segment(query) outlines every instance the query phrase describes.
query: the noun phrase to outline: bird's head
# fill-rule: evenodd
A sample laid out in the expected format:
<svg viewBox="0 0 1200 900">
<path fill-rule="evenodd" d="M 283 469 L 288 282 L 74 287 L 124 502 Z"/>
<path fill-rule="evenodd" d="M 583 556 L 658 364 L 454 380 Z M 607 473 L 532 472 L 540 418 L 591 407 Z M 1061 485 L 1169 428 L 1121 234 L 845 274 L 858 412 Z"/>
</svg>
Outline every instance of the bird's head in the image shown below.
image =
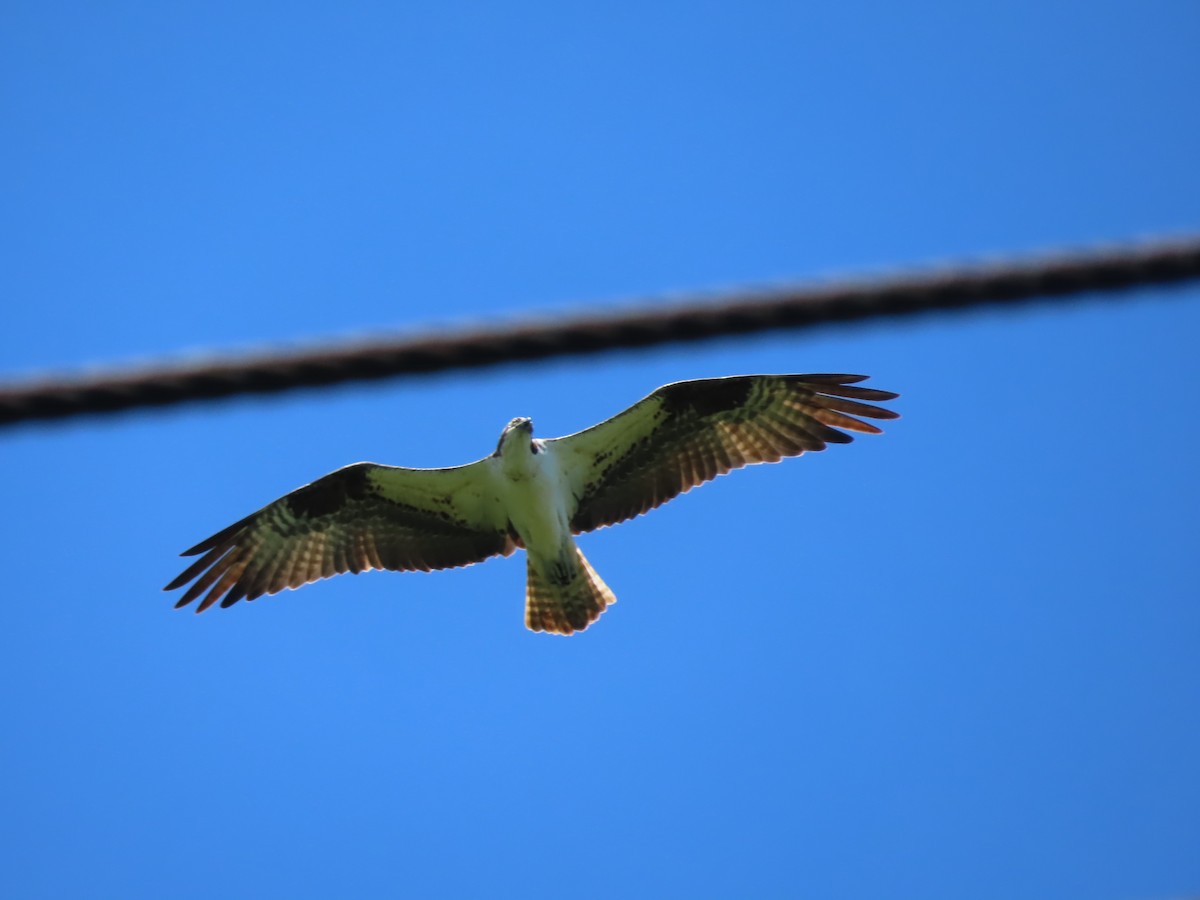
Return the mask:
<svg viewBox="0 0 1200 900">
<path fill-rule="evenodd" d="M 497 455 L 503 454 L 506 447 L 523 447 L 532 450 L 532 439 L 533 429 L 532 420 L 527 417 L 518 417 L 511 420 L 505 427 L 500 437 L 496 451 Z"/>
</svg>

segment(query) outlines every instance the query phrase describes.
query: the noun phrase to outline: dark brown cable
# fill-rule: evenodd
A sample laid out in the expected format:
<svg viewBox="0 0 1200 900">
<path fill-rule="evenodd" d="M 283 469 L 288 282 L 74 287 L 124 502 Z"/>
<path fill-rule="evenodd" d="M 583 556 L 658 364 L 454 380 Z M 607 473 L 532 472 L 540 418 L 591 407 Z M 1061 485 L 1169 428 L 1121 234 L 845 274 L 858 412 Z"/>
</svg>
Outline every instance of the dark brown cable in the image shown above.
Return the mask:
<svg viewBox="0 0 1200 900">
<path fill-rule="evenodd" d="M 937 310 L 1014 304 L 1039 299 L 1061 299 L 1088 292 L 1113 292 L 1138 287 L 1176 283 L 1200 277 L 1200 236 L 889 277 L 729 293 L 709 299 L 664 305 L 647 305 L 632 311 L 602 313 L 291 351 L 0 384 L 0 426 L 249 394 L 261 394 L 354 381 L 480 367 L 782 329 L 901 316 Z"/>
</svg>

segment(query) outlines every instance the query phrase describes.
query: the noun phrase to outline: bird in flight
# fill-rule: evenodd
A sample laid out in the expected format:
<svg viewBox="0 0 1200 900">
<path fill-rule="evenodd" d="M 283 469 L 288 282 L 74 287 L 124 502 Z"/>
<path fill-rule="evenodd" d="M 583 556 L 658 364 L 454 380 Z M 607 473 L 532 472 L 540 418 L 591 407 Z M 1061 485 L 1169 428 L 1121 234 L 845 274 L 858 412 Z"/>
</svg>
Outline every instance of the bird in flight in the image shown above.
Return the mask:
<svg viewBox="0 0 1200 900">
<path fill-rule="evenodd" d="M 771 462 L 853 440 L 841 430 L 879 434 L 881 429 L 856 417 L 893 420 L 898 414 L 866 402 L 894 400 L 896 393 L 857 386 L 867 376 L 834 374 L 736 375 L 667 384 L 612 418 L 572 435 L 546 440 L 534 439 L 531 419 L 515 418 L 503 429 L 495 453 L 474 463 L 451 468 L 413 469 L 362 462 L 347 466 L 297 489 L 182 553 L 200 557 L 163 590 L 175 590 L 193 581 L 176 605 L 178 609 L 200 598 L 197 613 L 219 602 L 222 608 L 342 573 L 378 569 L 426 571 L 464 566 L 523 548 L 527 554 L 526 625 L 531 630 L 568 635 L 586 628 L 616 599 L 577 547 L 572 536 L 631 519 L 719 475 L 751 464 Z"/>
</svg>

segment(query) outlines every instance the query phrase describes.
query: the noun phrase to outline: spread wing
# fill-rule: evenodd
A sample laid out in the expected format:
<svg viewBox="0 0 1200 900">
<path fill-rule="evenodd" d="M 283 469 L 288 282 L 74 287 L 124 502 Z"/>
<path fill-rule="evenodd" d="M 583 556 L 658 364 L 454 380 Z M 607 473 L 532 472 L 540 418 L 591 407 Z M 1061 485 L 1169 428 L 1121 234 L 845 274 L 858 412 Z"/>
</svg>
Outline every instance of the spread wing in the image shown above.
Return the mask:
<svg viewBox="0 0 1200 900">
<path fill-rule="evenodd" d="M 898 397 L 895 393 L 853 386 L 867 376 L 813 374 L 805 375 L 752 375 L 678 382 L 661 387 L 629 409 L 587 430 L 549 441 L 560 455 L 578 504 L 570 525 L 577 534 L 635 517 L 716 476 L 750 464 L 772 462 L 808 451 L 822 451 L 828 443 L 849 443 L 852 437 L 837 429 L 880 434 L 880 429 L 857 418 L 894 419 L 898 414 L 860 401 L 886 401 Z"/>
<path fill-rule="evenodd" d="M 196 611 L 200 613 L 218 601 L 225 608 L 243 598 L 250 600 L 340 573 L 382 569 L 426 571 L 472 564 L 497 554 L 508 555 L 518 546 L 508 533 L 507 520 L 490 496 L 483 461 L 450 469 L 410 469 L 360 463 L 344 467 L 292 492 L 196 545 L 182 555 L 203 555 L 164 588 L 171 591 L 195 580 L 175 606 L 182 607 L 204 595 Z"/>
</svg>

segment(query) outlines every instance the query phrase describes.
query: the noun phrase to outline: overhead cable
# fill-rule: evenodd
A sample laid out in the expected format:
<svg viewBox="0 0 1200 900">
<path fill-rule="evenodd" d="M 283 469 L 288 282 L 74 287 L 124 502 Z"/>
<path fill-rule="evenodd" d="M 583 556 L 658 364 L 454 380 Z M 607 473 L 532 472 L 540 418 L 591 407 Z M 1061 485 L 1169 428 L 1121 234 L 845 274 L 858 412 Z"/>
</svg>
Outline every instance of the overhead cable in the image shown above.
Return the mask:
<svg viewBox="0 0 1200 900">
<path fill-rule="evenodd" d="M 728 292 L 682 302 L 654 303 L 614 311 L 495 324 L 488 326 L 271 352 L 0 383 L 0 426 L 253 394 L 263 394 L 356 381 L 425 374 L 786 329 L 899 317 L 932 311 L 1058 300 L 1086 293 L 1115 292 L 1200 278 L 1200 236 L 1186 238 L 877 277 Z"/>
</svg>

